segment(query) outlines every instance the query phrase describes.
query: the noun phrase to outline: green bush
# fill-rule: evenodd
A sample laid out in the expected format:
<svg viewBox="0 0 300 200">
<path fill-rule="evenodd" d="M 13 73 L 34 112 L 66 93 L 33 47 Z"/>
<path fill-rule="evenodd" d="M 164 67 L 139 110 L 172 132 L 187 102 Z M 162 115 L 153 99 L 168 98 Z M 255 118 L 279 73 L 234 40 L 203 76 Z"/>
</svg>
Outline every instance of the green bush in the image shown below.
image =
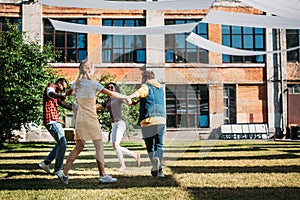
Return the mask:
<svg viewBox="0 0 300 200">
<path fill-rule="evenodd" d="M 10 24 L 7 20 L 8 30 L 0 33 L 0 83 L 1 87 L 0 94 L 1 99 L 0 104 L 0 147 L 4 141 L 12 138 L 12 130 L 20 130 L 23 126 L 27 128 L 29 123 L 33 123 L 40 124 L 42 116 L 42 93 L 47 83 L 52 82 L 57 78 L 57 74 L 51 68 L 47 66 L 50 61 L 54 60 L 55 55 L 52 51 L 52 46 L 50 45 L 41 46 L 38 42 L 29 40 L 18 28 L 18 24 Z"/>
</svg>

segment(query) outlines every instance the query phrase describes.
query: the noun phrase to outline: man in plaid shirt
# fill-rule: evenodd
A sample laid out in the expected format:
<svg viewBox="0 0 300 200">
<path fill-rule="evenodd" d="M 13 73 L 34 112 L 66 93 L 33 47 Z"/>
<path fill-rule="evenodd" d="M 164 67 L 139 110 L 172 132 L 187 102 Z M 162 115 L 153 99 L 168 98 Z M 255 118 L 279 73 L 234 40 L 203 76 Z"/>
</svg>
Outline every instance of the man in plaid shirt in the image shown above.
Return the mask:
<svg viewBox="0 0 300 200">
<path fill-rule="evenodd" d="M 68 84 L 65 78 L 60 78 L 53 84 L 48 84 L 44 91 L 43 96 L 43 123 L 55 140 L 56 144 L 46 158 L 39 165 L 42 169 L 48 173 L 50 173 L 49 165 L 55 158 L 54 174 L 58 175 L 60 182 L 66 177 L 62 174 L 63 162 L 64 158 L 66 149 L 66 144 L 67 144 L 63 128 L 62 127 L 58 105 L 70 110 L 72 110 L 72 106 L 65 103 L 66 96 L 62 94 L 67 87 Z"/>
</svg>

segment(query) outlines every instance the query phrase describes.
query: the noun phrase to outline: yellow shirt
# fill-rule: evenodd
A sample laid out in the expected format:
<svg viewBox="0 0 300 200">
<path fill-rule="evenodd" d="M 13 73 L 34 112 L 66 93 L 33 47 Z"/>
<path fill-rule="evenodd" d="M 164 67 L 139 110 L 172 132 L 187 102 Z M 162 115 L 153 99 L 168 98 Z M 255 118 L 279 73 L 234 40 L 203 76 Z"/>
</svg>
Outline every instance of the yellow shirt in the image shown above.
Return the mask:
<svg viewBox="0 0 300 200">
<path fill-rule="evenodd" d="M 150 117 L 145 119 L 140 122 L 141 127 L 149 126 L 157 124 L 166 124 L 166 118 L 164 117 Z M 146 98 L 148 96 L 149 90 L 147 85 L 145 84 L 143 84 L 140 88 L 133 93 L 137 98 Z M 147 83 L 152 84 L 154 87 L 159 88 L 161 87 L 161 84 L 154 79 L 150 79 L 152 80 L 147 81 Z"/>
</svg>

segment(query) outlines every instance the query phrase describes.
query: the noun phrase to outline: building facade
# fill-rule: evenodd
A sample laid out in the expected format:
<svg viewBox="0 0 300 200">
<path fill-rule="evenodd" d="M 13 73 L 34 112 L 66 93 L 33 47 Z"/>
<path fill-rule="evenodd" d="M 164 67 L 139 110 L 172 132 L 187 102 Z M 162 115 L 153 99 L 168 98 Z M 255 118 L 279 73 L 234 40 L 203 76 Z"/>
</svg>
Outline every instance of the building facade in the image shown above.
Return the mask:
<svg viewBox="0 0 300 200">
<path fill-rule="evenodd" d="M 199 22 L 207 14 L 209 10 L 112 10 L 46 6 L 34 1 L 0 0 L 0 8 L 1 30 L 5 29 L 5 19 L 20 22 L 22 30 L 31 38 L 37 40 L 42 44 L 52 43 L 55 51 L 61 51 L 60 57 L 51 65 L 61 71 L 68 80 L 72 81 L 76 78 L 78 65 L 80 61 L 87 58 L 91 60 L 96 67 L 95 77 L 100 77 L 104 73 L 115 74 L 118 82 L 128 84 L 140 84 L 141 78 L 141 70 L 150 69 L 156 73 L 158 80 L 165 86 L 167 114 L 167 128 L 168 132 L 177 131 L 193 131 L 200 134 L 200 138 L 218 138 L 221 134 L 221 125 L 226 124 L 251 124 L 262 123 L 267 124 L 270 136 L 274 135 L 279 136 L 291 127 L 300 125 L 299 86 L 299 49 L 288 53 L 253 56 L 234 56 L 221 54 L 206 50 L 191 44 L 185 40 L 189 33 L 158 35 L 107 35 L 67 32 L 55 30 L 48 19 L 53 19 L 85 25 L 112 26 L 158 26 Z M 300 30 L 280 30 L 213 24 L 199 23 L 193 32 L 213 42 L 235 48 L 258 51 L 269 51 L 297 46 L 300 42 Z M 210 9 L 251 14 L 266 14 L 261 11 L 247 6 L 238 1 L 228 1 L 215 1 Z"/>
</svg>

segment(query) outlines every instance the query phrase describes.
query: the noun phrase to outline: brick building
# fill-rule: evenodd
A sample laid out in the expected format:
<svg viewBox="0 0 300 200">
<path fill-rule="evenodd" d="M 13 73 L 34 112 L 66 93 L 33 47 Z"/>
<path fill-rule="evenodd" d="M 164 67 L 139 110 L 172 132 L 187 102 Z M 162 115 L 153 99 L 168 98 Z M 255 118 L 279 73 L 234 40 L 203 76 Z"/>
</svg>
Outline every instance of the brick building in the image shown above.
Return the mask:
<svg viewBox="0 0 300 200">
<path fill-rule="evenodd" d="M 144 36 L 120 36 L 64 32 L 54 30 L 48 18 L 69 22 L 88 25 L 139 26 L 158 26 L 187 23 L 200 21 L 207 13 L 209 9 L 199 10 L 112 10 L 46 6 L 33 1 L 0 0 L 0 8 L 1 30 L 5 27 L 5 18 L 15 21 L 21 22 L 21 29 L 31 37 L 44 44 L 51 41 L 54 45 L 54 50 L 61 50 L 62 54 L 52 66 L 62 71 L 66 78 L 71 81 L 76 78 L 78 63 L 87 57 L 92 60 L 96 68 L 95 77 L 107 72 L 117 75 L 118 82 L 129 84 L 139 84 L 141 79 L 141 69 L 150 69 L 155 71 L 159 81 L 164 84 L 166 93 L 167 117 L 167 127 L 169 132 L 176 131 L 191 131 L 200 134 L 200 138 L 218 138 L 221 133 L 221 124 L 267 124 L 270 136 L 275 134 L 279 136 L 282 131 L 291 126 L 298 126 L 300 122 L 300 107 L 297 103 L 299 99 L 299 49 L 282 55 L 270 54 L 259 56 L 236 56 L 224 55 L 205 50 L 188 43 L 184 40 L 188 34 L 150 35 Z M 300 30 L 282 30 L 278 31 L 273 29 L 237 27 L 226 25 L 200 23 L 194 32 L 214 42 L 226 45 L 226 41 L 231 41 L 227 45 L 233 47 L 237 46 L 242 49 L 271 51 L 278 48 L 277 46 L 281 41 L 281 47 L 285 49 L 298 38 L 297 47 L 300 42 Z M 211 9 L 252 14 L 266 14 L 261 11 L 242 4 L 240 1 L 220 0 L 214 2 Z"/>
</svg>

